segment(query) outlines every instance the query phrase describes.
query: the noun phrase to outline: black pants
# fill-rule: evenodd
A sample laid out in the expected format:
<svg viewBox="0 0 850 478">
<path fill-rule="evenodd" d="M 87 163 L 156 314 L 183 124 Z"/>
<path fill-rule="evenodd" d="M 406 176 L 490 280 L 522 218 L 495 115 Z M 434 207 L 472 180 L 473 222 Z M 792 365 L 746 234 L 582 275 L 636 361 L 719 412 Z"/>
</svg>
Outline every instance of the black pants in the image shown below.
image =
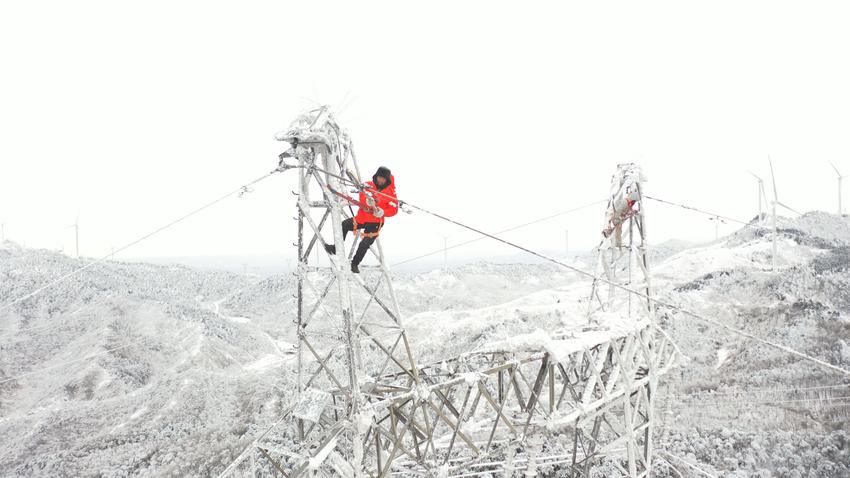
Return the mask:
<svg viewBox="0 0 850 478">
<path fill-rule="evenodd" d="M 351 262 L 355 266 L 360 264 L 371 246 L 377 237 L 361 237 L 361 240 Z M 381 223 L 370 223 L 358 224 L 358 230 L 370 234 L 378 232 L 381 227 Z M 349 232 L 354 230 L 354 222 L 353 217 L 342 221 L 343 240 Z"/>
</svg>

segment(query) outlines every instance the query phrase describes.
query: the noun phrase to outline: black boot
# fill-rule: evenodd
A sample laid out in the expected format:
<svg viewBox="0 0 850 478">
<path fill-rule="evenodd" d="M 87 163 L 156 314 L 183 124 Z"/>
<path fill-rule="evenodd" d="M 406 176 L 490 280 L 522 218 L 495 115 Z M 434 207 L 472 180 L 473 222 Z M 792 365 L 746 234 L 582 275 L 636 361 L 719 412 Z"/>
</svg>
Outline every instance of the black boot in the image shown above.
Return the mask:
<svg viewBox="0 0 850 478">
<path fill-rule="evenodd" d="M 336 253 L 336 249 L 335 245 L 329 244 L 325 244 L 325 249 L 329 255 L 335 255 Z"/>
<path fill-rule="evenodd" d="M 360 272 L 359 269 L 358 264 L 354 263 L 351 264 L 351 269 L 352 273 L 360 274 L 358 273 Z"/>
</svg>

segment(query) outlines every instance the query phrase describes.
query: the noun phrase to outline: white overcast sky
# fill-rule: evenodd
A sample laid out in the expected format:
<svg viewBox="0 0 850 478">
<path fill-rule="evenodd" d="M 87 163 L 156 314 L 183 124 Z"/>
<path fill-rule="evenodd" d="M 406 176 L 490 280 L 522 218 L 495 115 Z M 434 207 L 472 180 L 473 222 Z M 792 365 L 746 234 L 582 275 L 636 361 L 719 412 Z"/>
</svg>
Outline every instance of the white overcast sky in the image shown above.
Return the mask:
<svg viewBox="0 0 850 478">
<path fill-rule="evenodd" d="M 101 255 L 274 168 L 283 146 L 272 135 L 314 102 L 348 106 L 338 115 L 355 140 L 359 161 L 369 174 L 381 164 L 394 170 L 401 198 L 487 230 L 498 230 L 603 198 L 616 163 L 636 160 L 646 169 L 649 194 L 748 220 L 757 212 L 756 187 L 748 168 L 768 178 L 767 155 L 775 161 L 780 200 L 799 210 L 837 210 L 836 176 L 826 162 L 830 159 L 850 175 L 850 9 L 847 2 L 419 2 L 349 2 L 30 1 L 0 3 L 0 217 L 8 238 L 34 246 L 74 250 L 70 225 L 79 212 L 82 254 Z M 125 257 L 269 253 L 289 253 L 294 236 L 293 176 L 277 176 L 259 185 L 251 195 L 229 200 L 125 252 Z M 399 260 L 456 241 L 473 235 L 419 213 L 392 219 L 382 236 L 391 256 Z M 534 248 L 560 249 L 568 227 L 573 247 L 588 249 L 600 233 L 602 209 L 598 207 L 505 236 Z M 704 216 L 649 203 L 650 240 L 714 238 L 714 225 Z M 508 254 L 506 247 L 481 241 L 466 254 Z"/>
</svg>

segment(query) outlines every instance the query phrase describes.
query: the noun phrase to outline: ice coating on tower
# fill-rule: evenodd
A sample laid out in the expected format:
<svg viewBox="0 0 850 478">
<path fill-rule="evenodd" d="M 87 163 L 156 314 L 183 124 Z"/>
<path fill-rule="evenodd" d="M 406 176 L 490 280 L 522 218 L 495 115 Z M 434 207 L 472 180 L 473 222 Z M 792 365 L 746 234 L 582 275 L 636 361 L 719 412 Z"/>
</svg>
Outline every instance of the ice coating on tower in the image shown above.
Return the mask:
<svg viewBox="0 0 850 478">
<path fill-rule="evenodd" d="M 622 243 L 622 224 L 637 213 L 642 206 L 640 199 L 641 186 L 645 179 L 640 167 L 633 163 L 625 163 L 617 166 L 617 171 L 612 178 L 609 203 L 606 212 L 606 223 L 602 233 L 603 239 L 600 249 L 619 247 Z"/>
</svg>

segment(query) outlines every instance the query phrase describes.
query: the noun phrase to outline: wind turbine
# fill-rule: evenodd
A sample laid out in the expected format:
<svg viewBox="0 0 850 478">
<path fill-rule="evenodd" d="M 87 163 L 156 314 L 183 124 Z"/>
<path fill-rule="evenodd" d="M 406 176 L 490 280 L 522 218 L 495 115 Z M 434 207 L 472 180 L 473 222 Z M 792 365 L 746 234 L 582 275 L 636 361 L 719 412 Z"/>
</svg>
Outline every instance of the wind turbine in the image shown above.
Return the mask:
<svg viewBox="0 0 850 478">
<path fill-rule="evenodd" d="M 839 216 L 843 214 L 842 201 L 842 183 L 843 177 L 835 165 L 830 161 L 829 163 L 835 171 L 838 177 L 838 212 Z"/>
<path fill-rule="evenodd" d="M 773 239 L 772 262 L 772 269 L 776 270 L 777 247 L 778 233 L 776 209 L 777 205 L 781 206 L 801 216 L 801 213 L 788 206 L 780 202 L 779 203 L 772 160 L 768 157 L 773 188 L 774 199 L 772 203 Z"/>
<path fill-rule="evenodd" d="M 74 223 L 60 230 L 66 230 L 72 227 L 75 231 L 75 257 L 79 259 L 79 211 Z M 64 252 L 64 245 L 63 250 Z"/>
<path fill-rule="evenodd" d="M 75 219 L 75 224 L 74 222 L 73 226 L 75 230 L 75 254 L 76 258 L 79 258 L 79 213 L 78 213 Z"/>
<path fill-rule="evenodd" d="M 766 196 L 763 179 L 751 171 L 747 171 L 758 181 L 758 201 L 759 207 L 758 222 L 760 226 L 763 223 L 764 217 L 763 205 L 768 203 Z"/>
<path fill-rule="evenodd" d="M 710 217 L 709 220 L 713 221 L 715 226 L 715 241 L 719 240 L 719 224 L 721 223 L 726 224 L 726 222 L 719 217 Z"/>
</svg>

